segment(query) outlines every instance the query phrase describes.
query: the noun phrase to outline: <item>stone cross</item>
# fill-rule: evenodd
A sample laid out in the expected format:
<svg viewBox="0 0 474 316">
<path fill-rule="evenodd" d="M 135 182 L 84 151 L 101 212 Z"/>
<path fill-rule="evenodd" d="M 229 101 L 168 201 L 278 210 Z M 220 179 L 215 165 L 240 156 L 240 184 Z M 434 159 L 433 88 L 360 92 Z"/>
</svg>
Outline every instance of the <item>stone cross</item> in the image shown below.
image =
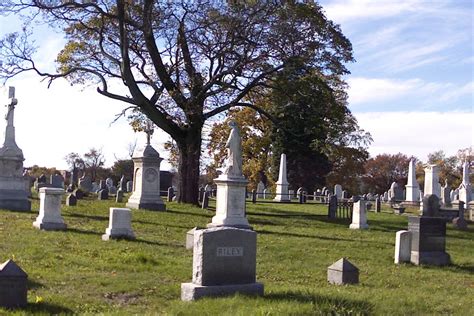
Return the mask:
<svg viewBox="0 0 474 316">
<path fill-rule="evenodd" d="M 151 139 L 152 134 L 153 136 L 154 131 L 153 122 L 151 120 L 147 120 L 145 128 L 142 130 L 146 133 L 147 137 L 147 145 L 150 145 Z"/>
</svg>

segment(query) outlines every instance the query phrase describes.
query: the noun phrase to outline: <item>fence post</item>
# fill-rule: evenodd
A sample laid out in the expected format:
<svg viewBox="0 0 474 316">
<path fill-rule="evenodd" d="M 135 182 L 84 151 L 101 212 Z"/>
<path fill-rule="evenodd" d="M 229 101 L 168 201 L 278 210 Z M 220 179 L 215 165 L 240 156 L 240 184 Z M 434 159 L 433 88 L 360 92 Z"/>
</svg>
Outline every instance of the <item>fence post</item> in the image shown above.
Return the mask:
<svg viewBox="0 0 474 316">
<path fill-rule="evenodd" d="M 329 198 L 328 209 L 328 218 L 331 219 L 335 219 L 338 206 L 338 203 L 337 198 L 335 195 L 331 195 Z"/>
<path fill-rule="evenodd" d="M 255 205 L 257 196 L 256 190 L 252 190 L 252 203 L 254 203 Z"/>
</svg>

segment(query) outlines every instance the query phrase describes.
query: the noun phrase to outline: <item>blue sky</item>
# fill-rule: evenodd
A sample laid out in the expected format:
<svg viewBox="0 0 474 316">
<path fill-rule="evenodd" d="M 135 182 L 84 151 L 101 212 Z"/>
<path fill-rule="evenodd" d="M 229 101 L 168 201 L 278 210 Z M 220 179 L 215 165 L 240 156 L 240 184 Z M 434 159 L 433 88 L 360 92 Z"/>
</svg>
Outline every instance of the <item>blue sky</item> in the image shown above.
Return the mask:
<svg viewBox="0 0 474 316">
<path fill-rule="evenodd" d="M 425 162 L 428 153 L 443 149 L 449 156 L 455 154 L 458 149 L 474 146 L 474 79 L 473 73 L 474 57 L 473 38 L 474 0 L 323 0 L 319 1 L 330 19 L 341 26 L 343 32 L 352 42 L 356 62 L 348 65 L 352 74 L 346 77 L 349 84 L 349 107 L 358 120 L 361 127 L 372 134 L 374 141 L 368 150 L 372 156 L 381 153 L 402 153 L 416 156 Z M 65 82 L 57 82 L 48 90 L 45 83 L 33 74 L 26 74 L 12 80 L 7 84 L 16 86 L 19 103 L 15 115 L 17 142 L 25 154 L 25 166 L 35 164 L 65 168 L 64 156 L 70 152 L 84 153 L 91 147 L 102 148 L 107 160 L 106 164 L 111 165 L 116 158 L 126 158 L 128 144 L 136 140 L 142 145 L 146 137 L 132 132 L 125 120 L 109 125 L 116 113 L 121 111 L 123 104 L 100 96 L 94 91 L 95 87 L 71 87 Z M 37 58 L 43 67 L 54 69 L 54 60 L 65 41 L 57 34 L 40 29 L 37 36 L 40 47 Z M 0 35 L 20 27 L 16 17 L 0 17 Z M 153 142 L 163 157 L 168 157 L 162 146 L 167 137 L 163 133 L 156 133 Z M 164 169 L 170 168 L 165 160 Z M 2 120 L 0 130 L 5 125 Z"/>
</svg>

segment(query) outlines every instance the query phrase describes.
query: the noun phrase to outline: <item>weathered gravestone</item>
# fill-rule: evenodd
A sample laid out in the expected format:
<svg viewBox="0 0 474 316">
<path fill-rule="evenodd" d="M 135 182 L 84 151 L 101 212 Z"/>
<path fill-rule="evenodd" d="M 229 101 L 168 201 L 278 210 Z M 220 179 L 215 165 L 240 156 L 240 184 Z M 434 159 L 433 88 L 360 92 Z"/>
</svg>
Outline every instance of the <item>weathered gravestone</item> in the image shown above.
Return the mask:
<svg viewBox="0 0 474 316">
<path fill-rule="evenodd" d="M 331 219 L 335 219 L 337 215 L 337 211 L 338 203 L 337 197 L 335 195 L 331 195 L 329 199 L 328 210 L 328 218 Z"/>
<path fill-rule="evenodd" d="M 400 188 L 397 182 L 393 182 L 388 192 L 391 199 L 393 199 L 396 201 L 400 201 L 404 200 L 403 191 L 404 190 Z"/>
<path fill-rule="evenodd" d="M 79 188 L 78 188 L 73 191 L 73 194 L 77 200 L 83 199 L 84 197 L 84 192 Z"/>
<path fill-rule="evenodd" d="M 401 230 L 396 233 L 395 252 L 394 264 L 398 264 L 404 262 L 410 262 L 411 254 L 411 234 L 409 231 L 405 230 Z"/>
<path fill-rule="evenodd" d="M 122 190 L 120 188 L 116 193 L 116 203 L 122 203 L 123 201 L 124 194 Z"/>
<path fill-rule="evenodd" d="M 50 176 L 50 181 L 51 187 L 58 188 L 64 188 L 64 180 L 62 176 L 57 174 Z"/>
<path fill-rule="evenodd" d="M 452 222 L 454 227 L 461 230 L 467 230 L 467 223 L 464 217 L 465 217 L 464 212 L 465 210 L 463 201 L 459 201 L 459 216 L 455 218 L 454 218 Z"/>
<path fill-rule="evenodd" d="M 342 258 L 327 268 L 327 278 L 329 283 L 338 285 L 349 284 L 355 284 L 359 283 L 359 272 L 358 268 L 345 258 Z"/>
<path fill-rule="evenodd" d="M 334 194 L 337 198 L 339 200 L 343 198 L 342 191 L 343 193 L 342 186 L 339 184 L 335 184 L 334 189 Z"/>
<path fill-rule="evenodd" d="M 103 189 L 102 189 L 98 191 L 98 200 L 107 200 L 109 197 L 109 192 L 107 188 Z"/>
<path fill-rule="evenodd" d="M 97 193 L 100 189 L 100 187 L 96 182 L 92 182 L 91 187 L 92 187 L 91 192 Z"/>
<path fill-rule="evenodd" d="M 193 277 L 191 283 L 181 283 L 181 299 L 184 301 L 189 301 L 209 296 L 220 296 L 231 295 L 237 293 L 248 295 L 263 295 L 264 291 L 263 284 L 256 282 L 256 232 L 246 229 L 240 229 L 232 227 L 218 227 L 202 230 L 196 230 L 194 234 L 193 257 Z"/>
<path fill-rule="evenodd" d="M 366 205 L 364 200 L 359 200 L 359 201 L 353 203 L 352 222 L 349 227 L 351 229 L 368 229 L 369 227 L 367 223 Z"/>
<path fill-rule="evenodd" d="M 257 192 L 257 197 L 258 199 L 262 199 L 264 197 L 263 195 L 264 189 L 265 191 L 265 186 L 263 182 L 262 181 L 258 181 L 260 182 L 257 184 L 256 194 Z"/>
<path fill-rule="evenodd" d="M 66 199 L 66 205 L 69 206 L 73 206 L 77 205 L 77 198 L 72 194 L 68 194 L 67 198 Z"/>
<path fill-rule="evenodd" d="M 67 226 L 64 221 L 61 215 L 61 200 L 64 193 L 64 189 L 56 188 L 50 188 L 44 187 L 40 189 L 40 205 L 39 214 L 34 223 L 33 221 L 33 226 L 39 229 L 44 230 L 66 230 Z"/>
<path fill-rule="evenodd" d="M 169 187 L 167 193 L 167 200 L 168 202 L 172 202 L 173 201 L 174 193 L 174 189 L 173 187 Z"/>
<path fill-rule="evenodd" d="M 0 265 L 0 307 L 7 308 L 21 308 L 27 306 L 27 281 L 28 275 L 12 260 L 8 260 Z"/>
<path fill-rule="evenodd" d="M 104 235 L 102 235 L 102 240 L 106 241 L 110 239 L 127 239 L 132 240 L 136 238 L 131 227 L 131 210 L 127 208 L 119 208 L 111 207 L 109 210 L 109 225 Z"/>
<path fill-rule="evenodd" d="M 90 177 L 86 175 L 83 175 L 79 180 L 78 186 L 82 191 L 87 193 L 92 192 L 94 192 L 93 189 L 92 181 Z"/>
<path fill-rule="evenodd" d="M 381 212 L 381 201 L 379 197 L 376 197 L 375 202 L 375 212 L 377 213 Z"/>
<path fill-rule="evenodd" d="M 417 265 L 422 264 L 443 266 L 450 263 L 450 255 L 445 251 L 446 243 L 446 221 L 444 218 L 436 217 L 439 212 L 439 200 L 437 196 L 433 194 L 424 196 L 423 203 L 422 217 L 412 216 L 408 217 L 408 230 L 411 234 L 411 256 L 410 261 Z"/>
<path fill-rule="evenodd" d="M 119 186 L 118 189 L 125 193 L 126 191 L 127 193 L 127 187 L 126 182 L 127 182 L 124 175 L 123 174 L 119 182 Z"/>
<path fill-rule="evenodd" d="M 127 181 L 126 185 L 127 191 L 128 192 L 132 192 L 133 190 L 133 181 Z"/>
<path fill-rule="evenodd" d="M 197 229 L 197 227 L 194 227 L 194 228 L 188 231 L 187 230 L 186 237 L 186 249 L 193 249 L 194 245 L 194 234 Z"/>
</svg>

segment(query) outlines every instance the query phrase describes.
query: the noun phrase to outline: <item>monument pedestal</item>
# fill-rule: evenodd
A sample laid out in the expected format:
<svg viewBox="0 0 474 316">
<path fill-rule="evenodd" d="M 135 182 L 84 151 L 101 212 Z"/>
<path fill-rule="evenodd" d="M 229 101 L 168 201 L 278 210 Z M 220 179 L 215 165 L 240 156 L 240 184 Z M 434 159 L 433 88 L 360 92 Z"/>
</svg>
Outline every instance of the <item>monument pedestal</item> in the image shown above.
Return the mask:
<svg viewBox="0 0 474 316">
<path fill-rule="evenodd" d="M 216 209 L 216 215 L 212 218 L 212 222 L 207 225 L 208 228 L 224 226 L 251 229 L 245 213 L 245 200 L 246 186 L 249 182 L 243 177 L 229 177 L 226 175 L 222 175 L 213 181 L 217 184 Z"/>
<path fill-rule="evenodd" d="M 39 229 L 44 230 L 66 230 L 67 226 L 64 221 L 61 215 L 61 204 L 62 196 L 65 192 L 64 189 L 54 188 L 48 188 L 44 187 L 40 189 L 40 204 L 39 215 L 33 223 L 33 226 Z"/>
<path fill-rule="evenodd" d="M 192 283 L 181 283 L 181 301 L 190 301 L 198 299 L 204 297 L 213 296 L 211 297 L 226 296 L 238 293 L 247 295 L 264 296 L 264 284 L 256 282 L 255 283 L 245 284 L 240 284 L 208 286 L 197 285 Z"/>
<path fill-rule="evenodd" d="M 438 217 L 422 217 L 410 216 L 408 219 L 408 230 L 411 234 L 411 253 L 410 260 L 413 264 L 418 265 L 422 264 L 439 266 L 448 265 L 450 262 L 450 258 L 449 254 L 445 252 L 446 242 L 446 220 Z"/>
<path fill-rule="evenodd" d="M 165 211 L 166 207 L 160 195 L 160 164 L 162 160 L 156 150 L 151 145 L 147 144 L 147 146 L 140 152 L 135 153 L 133 159 L 134 165 L 133 192 L 126 205 L 127 207 L 135 209 L 144 209 L 160 211 Z"/>
</svg>

